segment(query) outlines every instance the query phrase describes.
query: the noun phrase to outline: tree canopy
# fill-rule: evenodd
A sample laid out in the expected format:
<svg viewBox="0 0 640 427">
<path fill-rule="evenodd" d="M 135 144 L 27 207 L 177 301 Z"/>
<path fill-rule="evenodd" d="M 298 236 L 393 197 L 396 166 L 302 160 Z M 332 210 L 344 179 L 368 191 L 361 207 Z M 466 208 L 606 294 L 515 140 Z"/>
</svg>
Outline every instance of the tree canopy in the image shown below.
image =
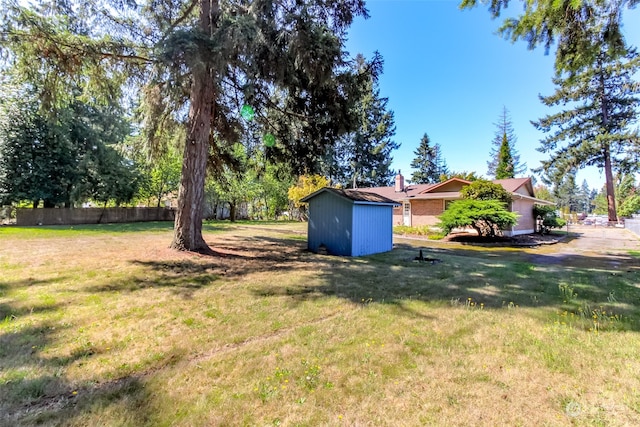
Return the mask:
<svg viewBox="0 0 640 427">
<path fill-rule="evenodd" d="M 527 168 L 526 164 L 522 164 L 518 153 L 515 148 L 515 144 L 517 140 L 508 110 L 504 106 L 499 121 L 495 124 L 497 128 L 490 153 L 490 159 L 487 163 L 488 169 L 488 175 L 492 176 L 496 179 L 502 179 L 513 178 L 524 173 Z"/>
<path fill-rule="evenodd" d="M 484 200 L 496 200 L 502 203 L 506 206 L 513 200 L 511 194 L 500 185 L 486 180 L 476 180 L 461 189 L 460 193 L 463 199 Z"/>
<path fill-rule="evenodd" d="M 202 216 L 206 171 L 219 174 L 229 159 L 230 148 L 251 125 L 259 129 L 255 143 L 267 145 L 267 156 L 289 163 L 295 172 L 314 171 L 319 157 L 339 136 L 355 128 L 352 105 L 357 96 L 362 76 L 353 72 L 343 47 L 347 29 L 356 15 L 368 16 L 363 0 L 301 0 L 211 1 L 201 0 L 158 2 L 149 0 L 138 3 L 106 0 L 51 2 L 41 1 L 32 6 L 13 0 L 3 0 L 4 12 L 0 43 L 9 61 L 26 80 L 42 82 L 40 95 L 45 102 L 53 104 L 65 102 L 70 81 L 81 83 L 85 95 L 97 99 L 121 99 L 140 88 L 145 133 L 151 144 L 160 143 L 164 128 L 179 127 L 186 129 L 173 248 L 207 252 L 208 246 L 202 237 Z"/>
<path fill-rule="evenodd" d="M 364 57 L 359 54 L 356 58 L 353 71 L 367 78 L 362 78 L 359 99 L 355 100 L 351 110 L 356 122 L 355 129 L 342 135 L 333 146 L 329 146 L 321 162 L 320 171 L 331 179 L 334 185 L 361 187 L 384 186 L 389 185 L 395 173 L 391 168 L 392 157 L 391 153 L 401 146 L 392 139 L 395 134 L 394 112 L 387 109 L 388 99 L 381 96 L 378 86 L 378 75 L 382 70 L 382 59 L 377 53 L 372 61 L 366 61 Z"/>
<path fill-rule="evenodd" d="M 490 237 L 501 235 L 502 229 L 510 227 L 517 224 L 518 215 L 505 209 L 503 203 L 498 200 L 463 199 L 453 202 L 439 217 L 440 221 L 439 225 L 445 234 L 449 234 L 455 228 L 471 227 L 477 232 L 479 236 L 486 236 Z"/>
<path fill-rule="evenodd" d="M 412 161 L 410 166 L 415 170 L 412 174 L 411 182 L 418 184 L 436 183 L 440 181 L 441 176 L 448 174 L 448 168 L 442 154 L 441 146 L 437 143 L 432 145 L 429 136 L 425 133 L 422 138 L 419 145 L 414 152 L 415 157 Z"/>
<path fill-rule="evenodd" d="M 541 168 L 550 178 L 552 182 L 561 182 L 568 173 L 587 166 L 595 166 L 604 169 L 607 191 L 609 221 L 617 221 L 613 178 L 614 170 L 636 169 L 638 148 L 640 144 L 640 136 L 637 130 L 630 127 L 637 122 L 637 112 L 640 105 L 640 85 L 632 79 L 634 74 L 640 67 L 640 57 L 631 49 L 624 57 L 612 58 L 605 44 L 601 44 L 601 52 L 594 67 L 585 67 L 572 76 L 554 79 L 557 89 L 553 95 L 540 98 L 546 106 L 568 106 L 565 110 L 547 116 L 533 123 L 538 129 L 551 134 L 541 141 L 540 151 L 551 155 L 550 159 L 543 162 Z"/>
<path fill-rule="evenodd" d="M 137 189 L 139 176 L 133 163 L 123 157 L 116 147 L 129 134 L 129 125 L 124 119 L 122 110 L 112 105 L 89 105 L 78 99 L 67 105 L 45 113 L 33 89 L 27 85 L 13 82 L 3 85 L 3 98 L 0 102 L 0 205 L 28 201 L 36 208 L 41 201 L 45 207 L 63 206 L 72 207 L 89 199 L 105 204 L 109 202 L 120 204 L 131 200 Z"/>
<path fill-rule="evenodd" d="M 622 13 L 625 8 L 634 8 L 640 0 L 593 1 L 583 0 L 559 0 L 553 1 L 541 0 L 523 1 L 523 9 L 519 14 L 505 18 L 499 30 L 502 36 L 514 42 L 520 40 L 525 41 L 531 50 L 542 45 L 548 53 L 552 47 L 556 48 L 555 68 L 557 73 L 572 72 L 595 63 L 600 51 L 598 46 L 593 43 L 591 26 L 590 22 L 596 14 L 600 16 L 602 24 L 599 29 L 599 35 L 610 47 L 610 53 L 614 56 L 624 53 L 625 45 L 622 29 Z M 460 8 L 472 8 L 480 4 L 487 5 L 490 14 L 495 18 L 500 17 L 502 13 L 512 1 L 508 0 L 491 0 L 487 2 L 480 0 L 461 0 Z"/>
</svg>

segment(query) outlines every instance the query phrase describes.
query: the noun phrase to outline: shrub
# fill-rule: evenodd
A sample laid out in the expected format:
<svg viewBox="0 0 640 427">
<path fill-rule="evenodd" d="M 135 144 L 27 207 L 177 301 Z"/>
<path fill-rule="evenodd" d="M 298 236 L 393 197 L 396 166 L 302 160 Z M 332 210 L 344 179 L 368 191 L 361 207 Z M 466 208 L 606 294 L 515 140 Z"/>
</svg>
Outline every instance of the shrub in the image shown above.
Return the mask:
<svg viewBox="0 0 640 427">
<path fill-rule="evenodd" d="M 500 185 L 487 180 L 478 180 L 461 189 L 460 193 L 463 199 L 486 200 L 496 200 L 508 205 L 512 200 L 511 194 Z"/>
<path fill-rule="evenodd" d="M 477 231 L 480 236 L 492 236 L 501 235 L 503 229 L 517 224 L 518 215 L 507 210 L 503 202 L 499 200 L 484 200 L 464 199 L 453 202 L 445 212 L 439 216 L 440 222 L 439 226 L 445 234 L 449 234 L 454 228 L 467 227 L 471 227 Z"/>
<path fill-rule="evenodd" d="M 561 228 L 566 225 L 566 221 L 562 218 L 557 216 L 557 214 L 555 206 L 550 206 L 534 205 L 533 212 L 535 218 L 541 217 L 543 220 L 542 224 L 543 228 L 537 231 L 541 233 L 544 232 L 548 233 L 550 228 Z"/>
</svg>

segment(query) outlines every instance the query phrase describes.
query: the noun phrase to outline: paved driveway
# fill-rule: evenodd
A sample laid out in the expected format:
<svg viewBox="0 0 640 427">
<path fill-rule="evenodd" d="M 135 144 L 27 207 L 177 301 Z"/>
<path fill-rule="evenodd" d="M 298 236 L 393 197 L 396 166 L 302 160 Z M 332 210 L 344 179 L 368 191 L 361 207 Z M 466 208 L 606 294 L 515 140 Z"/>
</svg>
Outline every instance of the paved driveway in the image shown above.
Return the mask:
<svg viewBox="0 0 640 427">
<path fill-rule="evenodd" d="M 640 238 L 630 231 L 622 228 L 594 226 L 581 226 L 569 225 L 570 238 L 544 249 L 542 253 L 530 253 L 528 259 L 532 262 L 539 264 L 589 267 L 598 268 L 611 268 L 630 271 L 640 271 L 640 259 L 637 255 L 633 256 L 628 251 L 640 251 Z"/>
<path fill-rule="evenodd" d="M 627 252 L 631 250 L 640 250 L 640 238 L 630 231 L 622 228 L 612 227 L 590 226 L 583 226 L 569 225 L 569 232 L 578 236 L 568 242 L 566 246 L 563 250 L 568 250 L 572 252 L 595 252 L 600 253 Z"/>
</svg>

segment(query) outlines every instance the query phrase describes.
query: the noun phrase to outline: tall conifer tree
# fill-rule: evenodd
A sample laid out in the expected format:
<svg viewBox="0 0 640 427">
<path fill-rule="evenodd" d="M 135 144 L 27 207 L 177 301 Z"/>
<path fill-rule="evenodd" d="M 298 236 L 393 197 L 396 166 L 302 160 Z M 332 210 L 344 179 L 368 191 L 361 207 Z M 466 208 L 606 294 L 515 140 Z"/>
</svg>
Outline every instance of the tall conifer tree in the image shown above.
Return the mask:
<svg viewBox="0 0 640 427">
<path fill-rule="evenodd" d="M 322 172 L 331 179 L 334 184 L 340 184 L 344 186 L 364 187 L 383 186 L 389 185 L 395 173 L 391 168 L 392 158 L 390 154 L 400 146 L 392 138 L 395 134 L 394 113 L 387 108 L 388 98 L 381 96 L 378 84 L 378 77 L 382 69 L 382 59 L 377 53 L 372 61 L 366 61 L 364 57 L 360 55 L 356 57 L 354 71 L 360 75 L 368 77 L 362 80 L 361 94 L 353 106 L 353 114 L 357 123 L 355 130 L 346 134 L 339 139 L 334 146 L 329 148 L 322 162 Z"/>
<path fill-rule="evenodd" d="M 205 179 L 208 166 L 213 173 L 221 174 L 233 143 L 239 141 L 248 120 L 253 120 L 261 129 L 269 157 L 289 162 L 299 172 L 314 169 L 318 156 L 342 134 L 355 128 L 350 106 L 359 77 L 350 72 L 343 48 L 347 29 L 357 15 L 367 15 L 363 0 L 284 0 L 277 2 L 270 0 L 192 0 L 159 2 L 148 0 L 137 2 L 116 0 L 66 1 L 41 1 L 33 8 L 15 0 L 2 0 L 3 17 L 0 44 L 11 52 L 10 58 L 27 74 L 34 74 L 29 64 L 47 65 L 44 96 L 52 94 L 59 99 L 64 97 L 67 80 L 74 78 L 85 83 L 81 87 L 96 89 L 104 98 L 120 94 L 109 91 L 133 75 L 132 83 L 143 82 L 145 132 L 152 143 L 163 128 L 176 123 L 186 129 L 179 197 L 172 248 L 206 252 L 209 248 L 201 235 Z"/>
<path fill-rule="evenodd" d="M 599 44 L 601 51 L 593 67 L 585 67 L 571 76 L 553 78 L 557 88 L 555 94 L 540 98 L 546 106 L 569 105 L 568 109 L 545 117 L 533 123 L 536 128 L 548 133 L 556 130 L 542 141 L 539 151 L 550 154 L 551 158 L 543 163 L 541 169 L 560 182 L 563 176 L 585 166 L 595 166 L 604 169 L 609 221 L 613 222 L 617 221 L 614 185 L 614 170 L 620 165 L 638 164 L 635 160 L 629 161 L 628 156 L 637 152 L 640 140 L 637 130 L 629 128 L 637 121 L 637 112 L 640 105 L 640 85 L 633 80 L 633 76 L 640 68 L 640 59 L 636 52 L 632 50 L 622 57 L 612 57 L 606 40 L 597 37 L 593 42 Z"/>
<path fill-rule="evenodd" d="M 498 179 L 513 178 L 524 173 L 527 169 L 527 165 L 520 162 L 520 157 L 515 148 L 515 144 L 517 140 L 508 110 L 503 106 L 503 110 L 496 125 L 497 129 L 490 154 L 490 159 L 487 163 L 488 169 L 488 175 Z"/>
<path fill-rule="evenodd" d="M 442 150 L 438 143 L 431 145 L 429 136 L 425 133 L 421 139 L 420 143 L 414 152 L 415 156 L 410 166 L 416 170 L 412 173 L 411 182 L 418 184 L 435 183 L 439 182 L 441 176 L 446 176 L 449 172 L 445 160 L 442 155 Z"/>
</svg>

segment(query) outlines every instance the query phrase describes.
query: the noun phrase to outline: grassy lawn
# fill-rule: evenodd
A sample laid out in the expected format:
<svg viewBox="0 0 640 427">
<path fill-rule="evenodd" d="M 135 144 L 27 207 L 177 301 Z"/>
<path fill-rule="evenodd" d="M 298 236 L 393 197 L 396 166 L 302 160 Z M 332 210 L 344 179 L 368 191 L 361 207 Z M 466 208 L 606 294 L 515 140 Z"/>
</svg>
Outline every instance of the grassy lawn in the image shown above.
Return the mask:
<svg viewBox="0 0 640 427">
<path fill-rule="evenodd" d="M 204 236 L 220 256 L 208 257 L 170 251 L 171 223 L 70 227 L 0 228 L 0 425 L 200 426 L 209 425 L 377 425 L 381 426 L 456 425 L 634 425 L 640 417 L 640 272 L 637 253 L 622 252 L 605 256 L 578 255 L 563 259 L 553 256 L 558 246 L 535 249 L 489 248 L 436 242 L 400 241 L 392 252 L 361 258 L 343 258 L 307 253 L 305 224 L 207 223 Z M 434 263 L 413 261 L 420 248 Z"/>
</svg>

